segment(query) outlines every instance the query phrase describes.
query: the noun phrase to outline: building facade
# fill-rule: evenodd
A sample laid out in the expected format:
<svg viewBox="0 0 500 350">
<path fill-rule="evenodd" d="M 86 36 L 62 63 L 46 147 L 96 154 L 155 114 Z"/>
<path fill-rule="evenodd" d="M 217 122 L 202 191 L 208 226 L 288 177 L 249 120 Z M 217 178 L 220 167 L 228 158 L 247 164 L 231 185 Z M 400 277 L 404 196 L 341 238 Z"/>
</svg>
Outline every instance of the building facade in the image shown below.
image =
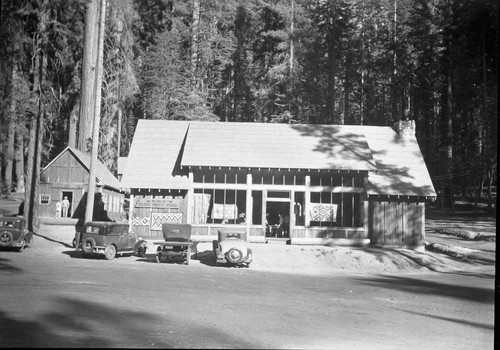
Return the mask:
<svg viewBox="0 0 500 350">
<path fill-rule="evenodd" d="M 412 123 L 398 124 L 397 131 L 389 127 L 198 122 L 157 120 L 139 120 L 122 180 L 122 186 L 130 190 L 130 224 L 140 236 L 161 236 L 161 224 L 167 222 L 192 224 L 192 234 L 200 236 L 216 236 L 219 228 L 244 225 L 251 240 L 264 242 L 271 236 L 284 237 L 294 244 L 323 243 L 340 239 L 352 242 L 369 242 L 376 245 L 418 246 L 423 244 L 425 200 L 436 196 L 413 131 L 406 135 L 404 131 L 415 127 Z"/>
<path fill-rule="evenodd" d="M 39 193 L 39 217 L 57 217 L 57 202 L 61 203 L 66 196 L 69 202 L 67 217 L 85 219 L 86 202 L 90 172 L 90 157 L 82 152 L 72 147 L 68 147 L 59 154 L 41 171 Z M 104 164 L 98 162 L 96 172 L 97 176 L 94 205 L 94 220 L 123 220 L 123 205 L 125 192 L 121 188 L 120 183 L 107 168 Z"/>
</svg>

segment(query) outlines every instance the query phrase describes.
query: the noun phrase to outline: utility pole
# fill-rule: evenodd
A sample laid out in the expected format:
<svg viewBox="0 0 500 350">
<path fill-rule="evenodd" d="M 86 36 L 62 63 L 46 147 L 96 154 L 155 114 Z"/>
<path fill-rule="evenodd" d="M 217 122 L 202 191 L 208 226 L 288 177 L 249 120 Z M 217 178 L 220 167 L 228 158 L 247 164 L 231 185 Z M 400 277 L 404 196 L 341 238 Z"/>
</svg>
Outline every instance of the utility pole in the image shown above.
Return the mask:
<svg viewBox="0 0 500 350">
<path fill-rule="evenodd" d="M 103 72 L 103 51 L 105 28 L 106 4 L 106 0 L 101 0 L 101 5 L 99 25 L 98 53 L 97 57 L 95 87 L 95 103 L 93 127 L 92 146 L 90 166 L 89 183 L 88 187 L 85 220 L 87 222 L 93 220 L 94 199 L 96 183 L 96 168 L 98 160 L 98 153 L 99 135 L 100 123 L 101 101 L 102 78 Z"/>
<path fill-rule="evenodd" d="M 76 140 L 77 148 L 84 153 L 89 153 L 88 141 L 90 140 L 92 133 L 92 127 L 93 115 L 95 108 L 95 92 L 96 66 L 97 59 L 99 22 L 98 20 L 99 12 L 99 0 L 88 0 L 86 6 L 85 22 L 84 45 L 82 64 L 81 99 L 80 100 L 78 136 L 78 140 Z"/>
</svg>

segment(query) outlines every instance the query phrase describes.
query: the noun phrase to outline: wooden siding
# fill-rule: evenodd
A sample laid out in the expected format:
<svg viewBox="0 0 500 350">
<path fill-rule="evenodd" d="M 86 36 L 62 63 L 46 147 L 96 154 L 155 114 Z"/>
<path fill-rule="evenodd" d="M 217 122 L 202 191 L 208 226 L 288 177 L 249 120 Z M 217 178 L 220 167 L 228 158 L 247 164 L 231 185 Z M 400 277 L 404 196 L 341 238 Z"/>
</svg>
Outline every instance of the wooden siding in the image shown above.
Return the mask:
<svg viewBox="0 0 500 350">
<path fill-rule="evenodd" d="M 370 238 L 372 245 L 381 246 L 404 246 L 413 247 L 422 246 L 424 239 L 424 211 L 425 207 L 424 203 L 406 202 L 397 202 L 375 201 L 371 200 L 368 205 L 368 238 Z"/>
<path fill-rule="evenodd" d="M 50 196 L 50 200 L 48 204 L 39 204 L 39 217 L 56 217 L 56 203 L 62 200 L 63 192 L 72 192 L 70 213 L 72 218 L 84 218 L 85 216 L 87 194 L 89 179 L 89 171 L 67 148 L 45 168 L 41 174 L 39 193 L 41 195 L 45 194 Z M 96 190 L 96 198 L 95 202 L 96 208 L 94 212 L 94 220 L 103 219 L 107 216 L 113 220 L 121 218 L 122 214 L 122 207 L 119 203 L 123 203 L 124 198 L 124 194 L 117 191 L 106 188 L 98 187 Z M 100 198 L 104 195 L 105 200 L 100 204 Z"/>
<path fill-rule="evenodd" d="M 364 228 L 344 228 L 340 227 L 322 228 L 315 228 L 311 227 L 307 229 L 305 228 L 298 228 L 292 229 L 291 238 L 319 238 L 328 239 L 332 238 L 355 239 L 366 239 L 366 234 Z"/>
<path fill-rule="evenodd" d="M 72 156 L 70 152 L 63 152 L 51 165 L 44 170 L 41 176 L 39 194 L 50 194 L 50 203 L 47 205 L 39 205 L 39 216 L 44 217 L 55 217 L 56 213 L 56 203 L 62 200 L 62 192 L 73 192 L 73 197 L 71 203 L 71 211 L 72 217 L 78 217 L 78 215 L 85 215 L 85 207 L 81 203 L 88 186 L 89 178 L 88 171 Z"/>
<path fill-rule="evenodd" d="M 180 214 L 182 215 L 180 223 L 187 223 L 187 197 L 182 197 L 170 198 L 162 196 L 154 196 L 148 195 L 146 196 L 134 196 L 134 201 L 136 204 L 138 200 L 151 200 L 156 199 L 172 201 L 175 204 L 175 208 L 162 208 L 150 206 L 148 207 L 137 207 L 134 205 L 133 210 L 134 211 L 128 214 L 131 216 L 132 228 L 134 232 L 143 237 L 164 237 L 161 228 L 161 223 L 166 222 L 165 219 L 156 220 L 155 225 L 153 225 L 156 215 L 153 214 Z M 141 222 L 141 224 L 137 223 Z"/>
</svg>

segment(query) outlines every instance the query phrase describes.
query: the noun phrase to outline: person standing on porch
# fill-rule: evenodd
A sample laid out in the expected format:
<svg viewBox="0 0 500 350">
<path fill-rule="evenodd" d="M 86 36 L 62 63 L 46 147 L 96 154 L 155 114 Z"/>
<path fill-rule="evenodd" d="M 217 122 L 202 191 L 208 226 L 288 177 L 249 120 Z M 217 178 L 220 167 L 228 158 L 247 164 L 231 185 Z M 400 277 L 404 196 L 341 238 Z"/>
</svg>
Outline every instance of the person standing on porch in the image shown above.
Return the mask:
<svg viewBox="0 0 500 350">
<path fill-rule="evenodd" d="M 67 196 L 64 196 L 64 198 L 62 202 L 62 213 L 63 217 L 67 217 L 68 215 L 69 204 L 70 204 L 68 200 Z"/>
<path fill-rule="evenodd" d="M 56 206 L 56 217 L 61 217 L 61 214 L 62 206 L 60 201 L 57 201 Z"/>
</svg>

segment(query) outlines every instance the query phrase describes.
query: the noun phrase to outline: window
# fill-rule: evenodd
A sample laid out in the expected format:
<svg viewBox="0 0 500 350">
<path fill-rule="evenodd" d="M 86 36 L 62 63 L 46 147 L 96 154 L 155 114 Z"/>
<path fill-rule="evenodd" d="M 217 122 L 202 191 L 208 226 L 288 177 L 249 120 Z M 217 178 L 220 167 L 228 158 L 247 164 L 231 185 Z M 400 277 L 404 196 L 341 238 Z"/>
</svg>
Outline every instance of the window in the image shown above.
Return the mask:
<svg viewBox="0 0 500 350">
<path fill-rule="evenodd" d="M 48 194 L 40 194 L 40 204 L 43 205 L 49 205 L 50 203 L 50 195 Z"/>
<path fill-rule="evenodd" d="M 85 232 L 88 233 L 99 234 L 100 227 L 92 226 L 87 226 Z"/>
<path fill-rule="evenodd" d="M 350 227 L 361 227 L 362 225 L 360 213 L 361 207 L 361 201 L 360 194 L 354 193 L 340 193 L 318 192 L 311 192 L 310 225 L 312 226 L 331 227 L 335 226 Z"/>
<path fill-rule="evenodd" d="M 305 205 L 305 193 L 303 192 L 295 192 L 294 212 L 295 218 L 295 222 L 296 226 L 304 226 L 305 222 L 305 215 L 304 211 Z"/>
<path fill-rule="evenodd" d="M 226 189 L 222 190 L 202 189 L 195 189 L 194 193 L 193 208 L 193 224 L 204 224 L 202 223 L 216 224 L 224 223 L 231 224 L 237 224 L 240 214 L 246 214 L 246 190 L 234 190 Z"/>
</svg>

